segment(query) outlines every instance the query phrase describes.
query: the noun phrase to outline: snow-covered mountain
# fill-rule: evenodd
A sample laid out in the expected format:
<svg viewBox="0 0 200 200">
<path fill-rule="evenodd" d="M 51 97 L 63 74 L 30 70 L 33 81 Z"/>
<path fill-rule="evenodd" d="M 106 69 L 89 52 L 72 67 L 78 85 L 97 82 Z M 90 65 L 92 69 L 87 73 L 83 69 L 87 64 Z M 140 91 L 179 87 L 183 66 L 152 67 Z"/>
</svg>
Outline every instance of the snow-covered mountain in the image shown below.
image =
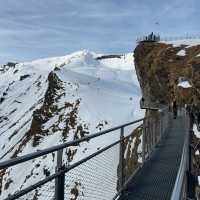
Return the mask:
<svg viewBox="0 0 200 200">
<path fill-rule="evenodd" d="M 143 115 L 139 108 L 140 91 L 138 82 L 134 67 L 133 54 L 131 53 L 116 57 L 109 57 L 103 58 L 100 55 L 84 50 L 66 56 L 36 60 L 31 62 L 21 63 L 11 66 L 3 65 L 0 69 L 0 161 L 5 160 L 49 147 L 61 143 L 77 139 L 89 134 L 142 117 Z M 39 173 L 46 169 L 51 172 L 55 172 L 54 164 L 50 164 L 49 159 L 54 163 L 54 156 L 50 155 L 42 159 L 37 159 L 33 162 L 28 162 L 8 169 L 8 170 L 0 172 L 0 199 L 4 199 L 7 195 L 25 187 L 38 180 L 45 177 L 45 173 Z M 80 146 L 67 149 L 66 160 L 71 163 L 109 143 L 109 139 L 117 138 L 116 134 L 112 134 L 102 141 L 96 140 L 85 143 Z"/>
</svg>

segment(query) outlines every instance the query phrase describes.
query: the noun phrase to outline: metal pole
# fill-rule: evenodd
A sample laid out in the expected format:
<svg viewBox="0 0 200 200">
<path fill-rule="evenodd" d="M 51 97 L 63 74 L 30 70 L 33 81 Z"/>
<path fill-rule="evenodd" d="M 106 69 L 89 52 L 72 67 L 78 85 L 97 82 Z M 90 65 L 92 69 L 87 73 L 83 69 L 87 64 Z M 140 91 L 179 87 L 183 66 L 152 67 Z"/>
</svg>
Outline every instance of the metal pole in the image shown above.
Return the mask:
<svg viewBox="0 0 200 200">
<path fill-rule="evenodd" d="M 148 137 L 147 135 L 148 138 L 149 150 L 148 149 L 150 155 L 151 149 L 151 123 L 150 122 L 151 118 L 149 118 L 148 123 Z"/>
<path fill-rule="evenodd" d="M 154 117 L 151 124 L 152 128 L 152 151 L 154 147 L 154 137 L 155 129 L 154 131 L 155 127 L 154 129 L 155 121 L 155 120 Z"/>
<path fill-rule="evenodd" d="M 163 117 L 161 112 L 160 116 L 161 114 L 160 119 L 160 126 L 161 138 L 163 137 Z"/>
<path fill-rule="evenodd" d="M 146 140 L 145 142 L 146 138 L 146 120 L 145 118 L 143 122 L 143 126 L 142 141 L 142 161 L 143 165 L 145 161 L 145 146 Z"/>
<path fill-rule="evenodd" d="M 156 144 L 156 127 L 157 119 L 154 119 L 153 128 L 153 148 L 155 148 Z"/>
<path fill-rule="evenodd" d="M 120 141 L 121 139 L 120 146 L 120 173 L 119 182 L 120 190 L 123 186 L 124 182 L 124 128 L 123 126 L 120 130 Z"/>
<path fill-rule="evenodd" d="M 162 121 L 161 116 L 160 114 L 159 121 L 159 140 L 163 139 L 162 138 Z"/>
<path fill-rule="evenodd" d="M 55 179 L 55 200 L 64 200 L 64 192 L 65 178 L 65 174 L 61 174 L 58 178 Z M 57 163 L 56 172 L 60 171 L 62 168 L 63 167 L 62 162 L 63 149 L 59 150 L 57 152 Z"/>
<path fill-rule="evenodd" d="M 151 132 L 150 136 L 151 134 L 150 141 L 150 145 L 151 143 L 150 148 L 150 152 L 152 152 L 153 144 L 153 117 L 152 120 L 150 123 L 150 134 Z"/>
<path fill-rule="evenodd" d="M 146 122 L 148 122 L 146 124 L 148 125 L 145 127 L 146 131 L 145 130 L 146 134 L 147 146 L 148 158 L 150 154 L 150 125 L 149 124 L 150 118 L 148 118 Z"/>
<path fill-rule="evenodd" d="M 192 154 L 195 152 L 192 152 L 191 141 L 191 137 L 190 135 L 189 142 L 189 148 L 188 155 L 189 153 L 188 157 L 189 155 L 188 164 L 188 171 L 191 172 L 192 170 Z M 191 134 L 191 133 L 190 132 L 190 134 Z"/>
</svg>

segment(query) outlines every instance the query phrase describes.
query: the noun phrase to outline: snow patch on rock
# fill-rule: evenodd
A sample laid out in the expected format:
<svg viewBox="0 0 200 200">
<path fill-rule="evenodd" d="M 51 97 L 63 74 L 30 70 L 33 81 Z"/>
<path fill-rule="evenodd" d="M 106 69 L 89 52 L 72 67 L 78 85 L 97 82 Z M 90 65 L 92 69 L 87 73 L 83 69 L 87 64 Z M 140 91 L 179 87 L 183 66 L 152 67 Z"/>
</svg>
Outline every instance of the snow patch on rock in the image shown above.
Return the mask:
<svg viewBox="0 0 200 200">
<path fill-rule="evenodd" d="M 178 85 L 179 87 L 186 88 L 191 88 L 192 87 L 190 83 L 187 81 L 181 81 L 183 82 L 179 82 Z"/>
<path fill-rule="evenodd" d="M 180 40 L 168 41 L 161 41 L 159 42 L 167 44 L 171 44 L 175 47 L 178 47 L 182 45 L 186 45 L 187 46 L 186 48 L 192 47 L 193 46 L 200 45 L 200 39 L 184 39 Z"/>
<path fill-rule="evenodd" d="M 179 51 L 176 55 L 181 56 L 185 56 L 186 54 L 186 53 L 185 49 L 183 49 Z"/>
<path fill-rule="evenodd" d="M 196 124 L 194 124 L 193 129 L 195 136 L 200 139 L 200 133 L 197 128 Z"/>
</svg>

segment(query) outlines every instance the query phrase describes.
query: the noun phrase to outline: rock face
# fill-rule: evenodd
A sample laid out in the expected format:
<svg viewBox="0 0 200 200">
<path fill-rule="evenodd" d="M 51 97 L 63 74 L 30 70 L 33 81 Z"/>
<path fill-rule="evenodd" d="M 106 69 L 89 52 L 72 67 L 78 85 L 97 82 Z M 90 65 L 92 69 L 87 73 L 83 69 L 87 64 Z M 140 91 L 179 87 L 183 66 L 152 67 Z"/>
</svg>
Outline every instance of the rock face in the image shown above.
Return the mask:
<svg viewBox="0 0 200 200">
<path fill-rule="evenodd" d="M 195 103 L 199 102 L 200 96 L 200 92 L 198 92 L 200 88 L 200 56 L 198 56 L 200 53 L 200 45 L 195 45 L 190 46 L 187 44 L 181 44 L 177 45 L 164 43 L 152 42 L 140 42 L 134 51 L 135 55 L 135 66 L 138 77 L 142 91 L 144 97 L 146 102 L 151 105 L 157 103 L 167 104 L 171 102 L 175 97 L 179 103 Z M 185 88 L 178 86 L 181 81 L 188 81 L 192 87 Z"/>
<path fill-rule="evenodd" d="M 142 102 L 149 106 L 161 104 L 169 105 L 175 98 L 179 106 L 183 106 L 185 104 L 190 104 L 195 105 L 195 110 L 192 110 L 196 117 L 200 111 L 200 45 L 200 41 L 193 41 L 187 42 L 183 41 L 178 44 L 173 43 L 171 44 L 169 43 L 147 42 L 144 41 L 139 43 L 134 52 L 135 54 L 135 65 L 136 71 L 141 88 L 144 101 Z M 192 172 L 195 176 L 199 176 L 200 162 L 200 155 L 199 157 L 200 147 L 192 155 Z M 194 129 L 194 134 L 192 134 L 192 145 L 195 146 L 200 142 L 199 131 L 194 124 L 193 131 Z M 196 187 L 198 199 L 200 199 L 200 186 Z M 148 114 L 152 115 L 153 111 Z"/>
</svg>

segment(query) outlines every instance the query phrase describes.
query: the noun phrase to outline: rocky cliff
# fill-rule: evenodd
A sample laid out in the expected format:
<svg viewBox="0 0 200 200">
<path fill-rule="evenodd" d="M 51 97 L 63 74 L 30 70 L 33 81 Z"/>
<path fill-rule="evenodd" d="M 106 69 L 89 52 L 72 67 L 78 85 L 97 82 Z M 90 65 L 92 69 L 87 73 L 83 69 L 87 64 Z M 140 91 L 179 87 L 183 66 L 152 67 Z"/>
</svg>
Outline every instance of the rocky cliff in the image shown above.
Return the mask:
<svg viewBox="0 0 200 200">
<path fill-rule="evenodd" d="M 179 103 L 195 103 L 199 102 L 200 97 L 199 93 L 200 85 L 200 47 L 199 43 L 192 44 L 184 41 L 177 43 L 147 42 L 140 42 L 134 51 L 135 55 L 135 64 L 136 70 L 142 91 L 145 101 L 149 104 L 153 104 L 158 103 L 167 104 L 171 102 L 175 97 Z"/>
<path fill-rule="evenodd" d="M 186 104 L 192 104 L 194 109 L 193 110 L 194 115 L 197 120 L 200 110 L 200 40 L 181 40 L 183 41 L 167 42 L 154 42 L 144 41 L 139 43 L 136 48 L 134 52 L 136 72 L 138 77 L 141 88 L 144 101 L 143 103 L 147 106 L 159 106 L 160 104 L 169 105 L 176 99 L 179 106 L 183 106 Z M 199 170 L 200 168 L 200 147 L 196 151 L 192 153 L 192 173 L 196 176 L 200 176 Z M 192 145 L 195 146 L 200 142 L 200 129 L 199 125 L 196 119 L 196 124 L 194 124 L 193 130 L 192 141 Z M 200 199 L 200 186 L 196 187 L 197 199 Z M 154 112 L 150 112 L 151 116 Z"/>
</svg>

